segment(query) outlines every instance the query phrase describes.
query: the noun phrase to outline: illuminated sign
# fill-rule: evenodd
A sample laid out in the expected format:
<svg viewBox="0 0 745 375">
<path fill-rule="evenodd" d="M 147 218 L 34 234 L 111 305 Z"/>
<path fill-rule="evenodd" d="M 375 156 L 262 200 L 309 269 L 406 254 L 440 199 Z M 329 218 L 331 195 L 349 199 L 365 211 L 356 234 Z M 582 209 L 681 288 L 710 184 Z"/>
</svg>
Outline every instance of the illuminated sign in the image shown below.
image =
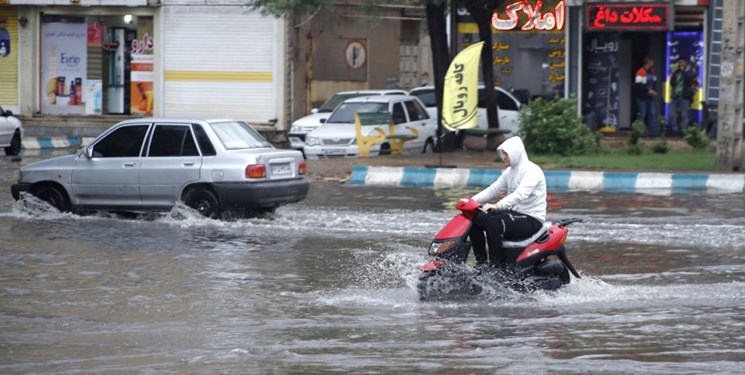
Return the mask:
<svg viewBox="0 0 745 375">
<path fill-rule="evenodd" d="M 565 3 L 563 0 L 558 2 L 552 11 L 546 12 L 543 11 L 543 1 L 539 0 L 532 6 L 530 2 L 523 0 L 518 0 L 506 5 L 504 13 L 495 12 L 492 17 L 492 27 L 498 30 L 504 31 L 518 29 L 525 31 L 543 31 L 562 30 L 564 26 L 566 15 Z"/>
<path fill-rule="evenodd" d="M 634 4 L 630 3 L 585 3 L 585 26 L 587 30 L 598 31 L 610 30 L 617 31 L 632 31 L 665 30 L 669 29 L 672 18 L 670 14 L 671 9 L 669 3 L 638 3 Z"/>
</svg>

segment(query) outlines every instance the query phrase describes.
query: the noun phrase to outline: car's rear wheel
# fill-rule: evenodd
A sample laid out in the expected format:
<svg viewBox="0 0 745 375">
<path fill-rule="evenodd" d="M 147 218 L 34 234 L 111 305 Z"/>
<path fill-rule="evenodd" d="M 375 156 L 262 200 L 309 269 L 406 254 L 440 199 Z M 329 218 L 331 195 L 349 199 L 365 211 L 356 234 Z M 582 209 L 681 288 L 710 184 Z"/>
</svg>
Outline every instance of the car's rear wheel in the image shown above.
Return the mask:
<svg viewBox="0 0 745 375">
<path fill-rule="evenodd" d="M 198 188 L 190 191 L 186 196 L 185 203 L 187 206 L 196 210 L 203 216 L 214 219 L 218 219 L 221 218 L 221 214 L 220 203 L 216 195 L 210 190 L 203 188 Z"/>
<path fill-rule="evenodd" d="M 31 191 L 31 194 L 52 206 L 61 212 L 67 212 L 71 210 L 69 199 L 65 191 L 63 191 L 60 187 L 49 185 L 45 185 L 40 187 L 36 188 Z"/>
<path fill-rule="evenodd" d="M 391 153 L 391 148 L 389 144 L 388 143 L 384 143 L 380 145 L 379 155 L 390 155 Z"/>
<path fill-rule="evenodd" d="M 17 130 L 13 137 L 9 146 L 4 148 L 5 154 L 9 156 L 14 156 L 19 154 L 21 149 L 21 138 L 20 134 Z"/>
</svg>

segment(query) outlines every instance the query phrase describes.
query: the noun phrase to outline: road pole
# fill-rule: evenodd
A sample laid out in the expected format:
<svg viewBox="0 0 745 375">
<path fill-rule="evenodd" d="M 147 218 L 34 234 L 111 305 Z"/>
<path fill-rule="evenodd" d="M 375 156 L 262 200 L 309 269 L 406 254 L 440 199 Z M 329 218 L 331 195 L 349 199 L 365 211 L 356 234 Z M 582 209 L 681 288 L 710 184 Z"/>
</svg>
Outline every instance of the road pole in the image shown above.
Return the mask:
<svg viewBox="0 0 745 375">
<path fill-rule="evenodd" d="M 745 2 L 738 0 L 723 0 L 721 71 L 720 78 L 720 91 L 718 108 L 717 151 L 717 169 L 724 171 L 733 171 L 740 170 L 742 164 L 743 140 L 743 128 L 745 124 L 743 109 L 745 98 L 745 87 L 743 79 L 745 67 Z"/>
</svg>

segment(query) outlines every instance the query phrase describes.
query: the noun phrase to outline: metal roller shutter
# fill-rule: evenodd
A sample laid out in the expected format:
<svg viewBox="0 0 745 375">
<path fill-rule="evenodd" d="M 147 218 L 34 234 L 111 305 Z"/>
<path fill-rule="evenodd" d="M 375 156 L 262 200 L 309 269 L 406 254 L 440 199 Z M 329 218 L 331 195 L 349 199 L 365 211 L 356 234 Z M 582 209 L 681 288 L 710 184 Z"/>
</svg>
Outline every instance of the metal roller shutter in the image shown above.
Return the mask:
<svg viewBox="0 0 745 375">
<path fill-rule="evenodd" d="M 281 79 L 277 73 L 277 48 L 281 47 L 275 35 L 276 19 L 248 11 L 244 6 L 166 6 L 164 10 L 164 40 L 163 44 L 164 82 L 164 116 L 224 117 L 241 119 L 256 123 L 264 123 L 277 118 L 277 79 Z"/>
</svg>

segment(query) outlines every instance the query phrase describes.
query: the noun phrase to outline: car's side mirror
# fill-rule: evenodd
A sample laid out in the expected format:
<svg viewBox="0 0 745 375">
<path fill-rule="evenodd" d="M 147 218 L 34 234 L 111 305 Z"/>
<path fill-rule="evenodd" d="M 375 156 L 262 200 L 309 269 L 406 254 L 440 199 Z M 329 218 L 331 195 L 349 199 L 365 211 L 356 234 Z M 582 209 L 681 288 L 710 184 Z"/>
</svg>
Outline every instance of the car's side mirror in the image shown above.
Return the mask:
<svg viewBox="0 0 745 375">
<path fill-rule="evenodd" d="M 325 123 L 327 119 L 323 118 L 325 119 L 321 119 L 318 121 L 322 124 Z"/>
<path fill-rule="evenodd" d="M 93 158 L 93 148 L 92 146 L 88 146 L 84 148 L 83 152 L 86 157 L 86 158 L 90 159 Z"/>
<path fill-rule="evenodd" d="M 2 114 L 7 117 L 13 116 L 13 112 L 10 110 L 4 110 L 6 111 Z"/>
<path fill-rule="evenodd" d="M 312 108 L 311 110 L 311 114 L 315 114 L 318 113 L 318 108 Z"/>
</svg>

